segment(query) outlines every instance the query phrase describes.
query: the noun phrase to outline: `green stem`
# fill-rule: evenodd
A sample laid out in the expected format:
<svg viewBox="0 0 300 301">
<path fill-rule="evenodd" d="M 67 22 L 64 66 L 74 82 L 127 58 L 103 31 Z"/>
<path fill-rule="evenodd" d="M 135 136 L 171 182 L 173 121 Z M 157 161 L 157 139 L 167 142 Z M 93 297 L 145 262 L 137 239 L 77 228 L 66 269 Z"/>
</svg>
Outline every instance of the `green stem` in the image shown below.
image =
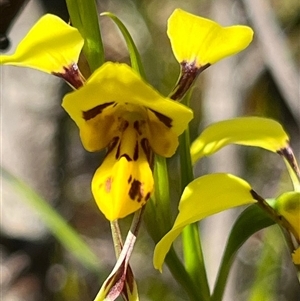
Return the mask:
<svg viewBox="0 0 300 301">
<path fill-rule="evenodd" d="M 171 228 L 170 203 L 168 173 L 166 159 L 156 155 L 155 160 L 154 174 L 155 182 L 155 195 L 147 202 L 144 218 L 145 223 L 149 234 L 156 244 Z M 179 258 L 173 248 L 171 249 L 166 257 L 166 263 L 174 278 L 182 287 L 188 295 L 191 301 L 199 301 L 199 295 L 197 289 Z"/>
<path fill-rule="evenodd" d="M 114 246 L 116 257 L 118 260 L 118 256 L 119 257 L 123 247 L 123 242 L 120 229 L 119 226 L 118 220 L 115 220 L 110 222 L 111 230 Z"/>
<path fill-rule="evenodd" d="M 171 248 L 166 257 L 165 262 L 174 278 L 177 282 L 185 291 L 189 297 L 191 301 L 199 301 L 199 295 L 197 290 L 194 284 L 181 261 L 172 247 Z M 160 215 L 160 210 L 158 210 L 152 198 L 147 204 L 144 217 L 144 221 L 146 225 L 149 234 L 155 243 L 159 243 L 158 242 L 164 234 L 161 233 L 161 229 L 160 224 L 155 218 L 155 216 Z"/>
<path fill-rule="evenodd" d="M 168 172 L 166 160 L 165 158 L 157 155 L 155 157 L 154 178 L 156 179 L 155 186 L 155 199 L 159 201 L 159 216 L 160 220 L 159 223 L 161 230 L 162 235 L 166 234 L 172 226 L 170 211 L 171 212 L 170 200 Z"/>
<path fill-rule="evenodd" d="M 198 223 L 190 224 L 191 225 L 186 226 L 182 233 L 183 249 L 186 269 L 191 276 L 197 289 L 199 293 L 199 300 L 210 300 L 210 292 L 207 277 L 204 261 L 201 243 L 199 230 Z M 180 137 L 180 141 L 179 150 L 181 166 L 180 168 L 181 172 L 181 188 L 182 192 L 186 186 L 194 179 L 191 160 L 190 153 L 190 146 L 189 127 Z M 188 96 L 183 101 L 187 105 Z"/>
<path fill-rule="evenodd" d="M 189 275 L 186 270 L 181 261 L 174 250 L 172 246 L 165 259 L 166 263 L 175 280 L 181 285 L 188 295 L 191 301 L 201 301 L 205 299 L 200 299 L 199 294 L 195 288 L 195 286 Z"/>
<path fill-rule="evenodd" d="M 83 51 L 89 64 L 90 68 L 93 73 L 96 69 L 104 63 L 104 52 L 102 40 L 99 26 L 97 9 L 96 4 L 94 0 L 66 0 L 67 5 L 71 20 L 73 26 L 77 28 L 83 37 L 85 41 Z"/>
<path fill-rule="evenodd" d="M 145 212 L 144 219 L 148 232 L 156 244 L 172 227 L 170 213 L 171 211 L 170 205 L 169 188 L 168 173 L 167 168 L 166 159 L 157 155 L 156 154 L 154 162 L 154 171 L 153 171 L 155 186 L 154 194 L 148 202 L 146 206 Z"/>
<path fill-rule="evenodd" d="M 193 280 L 194 284 L 198 289 L 199 295 L 199 300 L 209 300 L 210 294 L 206 272 L 203 255 L 199 232 L 198 223 L 194 223 L 187 226 L 183 229 L 182 236 L 183 248 L 186 270 L 190 275 Z M 179 148 L 181 161 L 181 172 L 182 186 L 183 188 L 194 179 L 188 171 L 192 168 L 188 165 L 188 161 L 190 161 L 189 152 L 187 155 L 187 147 L 189 138 L 185 136 L 189 135 L 188 129 L 180 138 L 180 144 Z"/>
</svg>

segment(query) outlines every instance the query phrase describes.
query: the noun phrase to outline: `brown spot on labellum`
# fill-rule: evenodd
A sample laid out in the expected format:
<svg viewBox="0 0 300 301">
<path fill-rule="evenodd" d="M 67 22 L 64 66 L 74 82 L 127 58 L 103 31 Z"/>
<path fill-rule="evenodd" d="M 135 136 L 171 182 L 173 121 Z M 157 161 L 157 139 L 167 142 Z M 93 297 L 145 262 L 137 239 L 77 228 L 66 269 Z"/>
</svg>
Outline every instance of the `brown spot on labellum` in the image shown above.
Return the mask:
<svg viewBox="0 0 300 301">
<path fill-rule="evenodd" d="M 115 103 L 113 102 L 108 102 L 110 103 L 105 103 L 97 106 L 87 111 L 83 111 L 82 114 L 83 119 L 86 120 L 86 121 L 96 117 L 97 115 L 101 114 L 104 109 L 109 106 Z"/>
<path fill-rule="evenodd" d="M 108 194 L 111 190 L 112 182 L 112 178 L 110 177 L 108 177 L 105 182 L 105 189 Z"/>
<path fill-rule="evenodd" d="M 132 180 L 132 175 L 130 175 L 130 177 L 128 179 L 128 185 Z"/>
<path fill-rule="evenodd" d="M 142 199 L 141 186 L 142 185 L 140 181 L 135 179 L 134 179 L 132 183 L 129 191 L 129 195 L 132 200 L 137 200 L 139 203 Z"/>
</svg>

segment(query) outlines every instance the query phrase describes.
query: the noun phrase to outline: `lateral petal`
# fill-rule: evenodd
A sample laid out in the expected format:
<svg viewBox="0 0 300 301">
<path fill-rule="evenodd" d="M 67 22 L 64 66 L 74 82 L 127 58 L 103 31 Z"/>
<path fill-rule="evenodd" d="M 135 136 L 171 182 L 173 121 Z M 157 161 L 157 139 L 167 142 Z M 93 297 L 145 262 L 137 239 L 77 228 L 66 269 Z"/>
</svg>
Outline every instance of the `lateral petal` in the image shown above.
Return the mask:
<svg viewBox="0 0 300 301">
<path fill-rule="evenodd" d="M 158 243 L 155 248 L 153 262 L 155 268 L 161 271 L 164 260 L 173 242 L 182 231 L 185 226 L 201 220 L 211 215 L 234 207 L 254 203 L 255 201 L 252 196 L 250 185 L 245 181 L 237 177 L 230 174 L 209 174 L 196 179 L 187 185 L 182 195 L 179 205 L 179 213 L 172 228 Z"/>
<path fill-rule="evenodd" d="M 61 19 L 55 15 L 47 14 L 38 20 L 38 21 L 31 29 L 18 46 L 14 54 L 10 55 L 4 55 L 0 56 L 0 63 L 6 65 L 12 65 L 36 69 L 48 73 L 62 73 L 70 66 L 77 63 L 84 41 L 77 29 L 67 24 Z"/>
</svg>

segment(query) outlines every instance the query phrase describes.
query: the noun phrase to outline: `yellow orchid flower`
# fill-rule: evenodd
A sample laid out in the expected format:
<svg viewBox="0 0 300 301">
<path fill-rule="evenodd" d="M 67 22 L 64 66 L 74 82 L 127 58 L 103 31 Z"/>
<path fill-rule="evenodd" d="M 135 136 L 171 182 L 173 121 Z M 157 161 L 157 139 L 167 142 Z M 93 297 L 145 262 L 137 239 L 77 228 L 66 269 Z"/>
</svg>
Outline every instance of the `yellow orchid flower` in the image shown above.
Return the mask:
<svg viewBox="0 0 300 301">
<path fill-rule="evenodd" d="M 151 169 L 153 162 L 153 152 L 164 157 L 169 157 L 173 155 L 178 145 L 178 137 L 185 129 L 193 116 L 192 110 L 182 105 L 162 96 L 147 83 L 127 65 L 108 62 L 94 72 L 82 88 L 66 95 L 63 101 L 62 105 L 79 127 L 81 140 L 85 148 L 89 151 L 97 151 L 107 147 L 107 154 L 102 164 L 95 173 L 92 183 L 92 192 L 100 209 L 109 221 L 124 217 L 137 210 L 143 206 L 152 194 L 154 183 Z"/>
<path fill-rule="evenodd" d="M 79 88 L 83 82 L 83 78 L 78 69 L 77 64 L 84 41 L 77 29 L 67 24 L 61 19 L 55 15 L 47 14 L 40 18 L 20 43 L 16 49 L 15 53 L 11 55 L 4 55 L 0 56 L 0 63 L 4 65 L 12 65 L 31 68 L 35 69 L 58 76 L 66 80 L 69 84 L 75 88 Z"/>
<path fill-rule="evenodd" d="M 200 68 L 209 65 L 213 64 L 222 59 L 228 56 L 236 54 L 246 48 L 251 42 L 253 37 L 253 33 L 252 29 L 246 26 L 238 25 L 226 27 L 222 27 L 217 23 L 211 20 L 196 16 L 177 8 L 168 19 L 168 28 L 167 33 L 170 39 L 174 55 L 179 63 L 193 63 L 196 68 Z"/>
<path fill-rule="evenodd" d="M 77 29 L 70 26 L 58 17 L 49 14 L 42 17 L 33 27 L 20 43 L 14 54 L 0 56 L 0 63 L 32 68 L 61 77 L 69 83 L 76 91 L 65 96 L 62 105 L 79 127 L 81 139 L 84 146 L 88 151 L 98 151 L 107 147 L 107 152 L 104 162 L 95 173 L 92 183 L 92 190 L 97 203 L 100 209 L 109 220 L 121 218 L 141 208 L 150 197 L 153 191 L 154 183 L 152 173 L 153 153 L 166 157 L 173 156 L 178 145 L 178 137 L 185 129 L 193 116 L 192 111 L 186 107 L 162 96 L 148 84 L 128 66 L 124 64 L 107 63 L 95 71 L 86 83 L 78 68 L 77 63 L 84 41 Z"/>
</svg>

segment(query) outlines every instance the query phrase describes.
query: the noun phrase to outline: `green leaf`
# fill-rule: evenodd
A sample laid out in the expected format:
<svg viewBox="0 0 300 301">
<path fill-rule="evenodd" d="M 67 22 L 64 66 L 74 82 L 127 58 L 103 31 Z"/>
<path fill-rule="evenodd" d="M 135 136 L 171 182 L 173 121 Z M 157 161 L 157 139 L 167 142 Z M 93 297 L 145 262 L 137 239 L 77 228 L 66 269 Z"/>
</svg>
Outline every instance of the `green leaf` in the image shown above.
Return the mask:
<svg viewBox="0 0 300 301">
<path fill-rule="evenodd" d="M 255 201 L 252 196 L 250 185 L 245 181 L 235 176 L 228 174 L 209 174 L 196 179 L 190 183 L 185 189 L 182 195 L 179 206 L 179 213 L 172 228 L 160 241 L 156 246 L 154 253 L 154 267 L 161 270 L 164 259 L 170 248 L 173 242 L 182 231 L 185 226 L 201 220 L 206 217 L 227 209 L 242 205 L 254 203 Z"/>
<path fill-rule="evenodd" d="M 41 218 L 41 219 L 52 233 L 68 251 L 74 255 L 77 259 L 80 262 L 92 271 L 99 272 L 100 270 L 100 264 L 97 257 L 74 229 L 68 225 L 61 215 L 58 214 L 44 199 L 28 186 L 5 169 L 1 167 L 1 175 L 23 198 Z"/>
<path fill-rule="evenodd" d="M 83 51 L 89 64 L 91 71 L 93 72 L 104 63 L 104 50 L 100 31 L 98 18 L 98 14 L 95 0 L 66 0 L 67 5 L 71 20 L 73 26 L 77 28 L 85 41 Z"/>
<path fill-rule="evenodd" d="M 132 68 L 141 75 L 142 78 L 146 80 L 146 78 L 140 55 L 136 46 L 129 32 L 126 27 L 119 18 L 112 13 L 108 12 L 103 12 L 105 13 L 101 13 L 101 16 L 107 16 L 111 18 L 113 20 L 120 30 L 126 42 L 127 47 L 129 52 L 131 63 Z"/>
<path fill-rule="evenodd" d="M 275 224 L 274 220 L 264 211 L 255 204 L 253 204 L 244 210 L 237 219 L 231 230 L 223 256 L 219 270 L 216 282 L 211 301 L 221 301 L 222 299 L 228 276 L 229 273 L 236 254 L 239 249 L 251 235 L 262 229 Z"/>
<path fill-rule="evenodd" d="M 191 149 L 191 154 L 193 163 L 205 156 L 211 155 L 223 147 L 229 144 L 236 144 L 260 147 L 270 151 L 275 152 L 287 147 L 289 138 L 279 123 L 273 120 L 259 117 L 240 117 L 215 123 L 207 127 L 192 144 Z"/>
</svg>

